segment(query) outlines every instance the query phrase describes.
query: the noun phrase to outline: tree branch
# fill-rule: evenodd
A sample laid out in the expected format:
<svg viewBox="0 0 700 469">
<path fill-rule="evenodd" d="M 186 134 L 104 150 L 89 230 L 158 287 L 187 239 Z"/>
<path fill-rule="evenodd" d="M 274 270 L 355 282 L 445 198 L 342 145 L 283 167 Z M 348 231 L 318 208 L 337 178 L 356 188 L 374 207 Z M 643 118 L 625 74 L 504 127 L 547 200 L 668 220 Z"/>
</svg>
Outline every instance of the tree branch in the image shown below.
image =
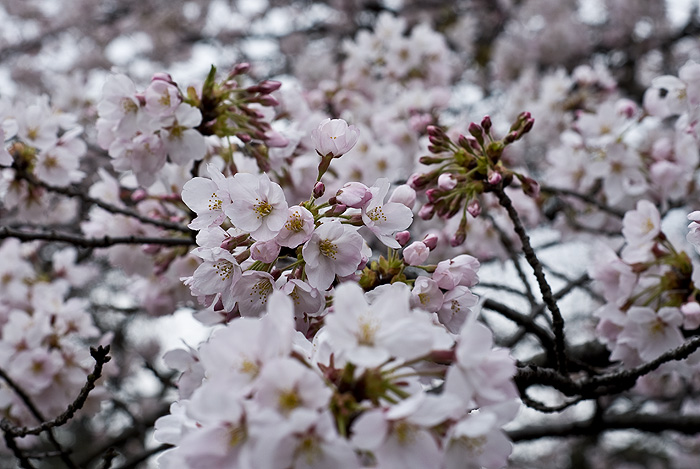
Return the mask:
<svg viewBox="0 0 700 469">
<path fill-rule="evenodd" d="M 169 238 L 147 237 L 130 236 L 122 237 L 113 237 L 105 236 L 101 238 L 85 238 L 81 236 L 53 231 L 45 232 L 31 232 L 13 229 L 8 227 L 0 227 L 0 239 L 9 238 L 14 238 L 24 241 L 44 240 L 48 241 L 65 242 L 77 246 L 87 248 L 103 248 L 123 244 L 150 244 L 168 246 L 189 246 L 197 244 L 192 238 Z"/>
<path fill-rule="evenodd" d="M 555 335 L 555 350 L 557 369 L 562 373 L 566 373 L 567 364 L 566 355 L 566 348 L 564 332 L 564 321 L 551 289 L 545 277 L 542 266 L 531 245 L 527 234 L 517 212 L 513 206 L 510 199 L 504 190 L 502 184 L 495 186 L 493 191 L 497 197 L 501 206 L 505 208 L 517 234 L 521 241 L 524 254 L 527 261 L 533 269 L 534 273 L 544 301 L 552 315 L 554 335 Z"/>
<path fill-rule="evenodd" d="M 691 435 L 700 433 L 700 415 L 664 414 L 657 415 L 633 413 L 619 415 L 605 416 L 581 422 L 561 423 L 554 423 L 537 426 L 527 427 L 507 432 L 508 437 L 514 442 L 527 441 L 548 437 L 564 438 L 574 436 L 596 435 L 613 430 L 630 429 L 653 433 L 659 433 L 663 431 L 673 431 L 685 434 Z"/>
</svg>

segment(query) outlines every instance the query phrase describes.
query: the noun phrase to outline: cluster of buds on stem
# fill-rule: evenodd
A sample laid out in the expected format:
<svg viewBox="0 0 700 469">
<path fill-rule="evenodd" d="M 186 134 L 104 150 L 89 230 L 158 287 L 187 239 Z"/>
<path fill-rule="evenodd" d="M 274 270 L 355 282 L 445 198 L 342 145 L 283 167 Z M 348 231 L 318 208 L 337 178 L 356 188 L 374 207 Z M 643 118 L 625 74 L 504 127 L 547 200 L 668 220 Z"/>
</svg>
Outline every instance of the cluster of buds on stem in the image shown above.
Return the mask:
<svg viewBox="0 0 700 469">
<path fill-rule="evenodd" d="M 460 135 L 455 144 L 442 128 L 432 125 L 427 127 L 430 144 L 428 149 L 433 154 L 421 157 L 420 163 L 438 167 L 424 174 L 413 174 L 408 183 L 416 190 L 424 190 L 429 202 L 421 208 L 418 215 L 425 219 L 430 219 L 436 214 L 443 218 L 451 218 L 461 213 L 462 217 L 457 231 L 451 240 L 453 247 L 461 244 L 466 240 L 467 224 L 467 213 L 475 217 L 481 213 L 479 195 L 493 190 L 496 186 L 505 187 L 511 184 L 514 177 L 519 180 L 523 189 L 529 195 L 535 197 L 539 194 L 539 186 L 533 179 L 506 168 L 502 163 L 502 156 L 506 147 L 519 139 L 533 128 L 534 121 L 529 112 L 523 112 L 517 118 L 504 138 L 498 140 L 493 136 L 491 118 L 485 115 L 480 124 L 472 122 L 468 128 L 469 135 Z"/>
<path fill-rule="evenodd" d="M 262 171 L 269 169 L 267 147 L 285 147 L 289 142 L 273 129 L 260 108 L 278 106 L 278 101 L 271 94 L 280 88 L 281 82 L 269 80 L 245 87 L 242 85 L 243 77 L 251 67 L 246 62 L 235 66 L 221 82 L 216 82 L 216 68 L 212 66 L 202 88 L 201 97 L 192 86 L 187 91 L 187 96 L 184 101 L 200 110 L 203 117 L 198 130 L 204 135 L 216 135 L 220 137 L 236 136 L 243 144 L 243 150 L 255 159 Z"/>
</svg>

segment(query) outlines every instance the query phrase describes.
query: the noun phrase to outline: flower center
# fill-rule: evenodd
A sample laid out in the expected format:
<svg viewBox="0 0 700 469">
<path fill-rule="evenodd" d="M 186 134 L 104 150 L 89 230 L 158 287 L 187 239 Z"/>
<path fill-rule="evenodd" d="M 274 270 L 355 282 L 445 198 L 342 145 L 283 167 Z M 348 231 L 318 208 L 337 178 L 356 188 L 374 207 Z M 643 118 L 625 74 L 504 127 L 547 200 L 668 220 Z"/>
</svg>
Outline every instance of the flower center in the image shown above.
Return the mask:
<svg viewBox="0 0 700 469">
<path fill-rule="evenodd" d="M 295 456 L 298 458 L 302 458 L 306 462 L 308 466 L 312 466 L 318 459 L 318 458 L 322 456 L 322 452 L 320 446 L 314 438 L 310 434 L 303 439 L 297 447 L 295 451 Z"/>
<path fill-rule="evenodd" d="M 273 289 L 273 285 L 269 279 L 263 279 L 253 285 L 251 289 L 250 296 L 257 295 L 259 300 L 264 304 L 266 303 L 269 295 Z"/>
<path fill-rule="evenodd" d="M 399 445 L 409 445 L 415 440 L 415 436 L 416 430 L 414 426 L 404 421 L 401 421 L 395 424 L 394 429 Z"/>
<path fill-rule="evenodd" d="M 374 209 L 370 210 L 367 212 L 367 216 L 374 222 L 382 221 L 386 223 L 387 219 L 381 207 L 375 207 Z"/>
<path fill-rule="evenodd" d="M 297 233 L 303 230 L 303 221 L 300 214 L 294 212 L 289 218 L 285 224 L 285 228 L 289 231 Z"/>
<path fill-rule="evenodd" d="M 210 196 L 209 200 L 208 209 L 211 210 L 221 210 L 222 206 L 222 201 L 217 195 L 214 191 Z"/>
<path fill-rule="evenodd" d="M 231 278 L 231 273 L 233 269 L 233 265 L 231 262 L 224 260 L 214 263 L 214 267 L 221 280 L 224 281 Z"/>
<path fill-rule="evenodd" d="M 366 317 L 360 318 L 359 326 L 358 343 L 362 345 L 373 346 L 375 341 L 375 336 L 378 329 L 378 324 L 372 318 Z"/>
<path fill-rule="evenodd" d="M 336 259 L 336 255 L 338 251 L 338 247 L 329 240 L 324 238 L 319 244 L 319 249 L 322 255 L 323 255 L 334 260 Z"/>
<path fill-rule="evenodd" d="M 301 405 L 301 399 L 297 393 L 294 389 L 290 389 L 280 393 L 278 399 L 278 404 L 281 411 L 286 414 L 290 412 Z"/>
<path fill-rule="evenodd" d="M 258 199 L 256 199 L 257 203 L 254 207 L 254 209 L 257 214 L 257 219 L 264 217 L 268 215 L 272 212 L 273 208 L 271 204 L 265 200 L 261 201 Z"/>
<path fill-rule="evenodd" d="M 258 375 L 259 371 L 259 366 L 253 361 L 245 357 L 238 368 L 241 373 L 248 375 L 254 378 Z"/>
<path fill-rule="evenodd" d="M 228 435 L 229 437 L 228 442 L 230 447 L 234 448 L 243 442 L 247 439 L 247 433 L 245 427 L 237 425 L 231 425 L 228 431 Z"/>
<path fill-rule="evenodd" d="M 139 106 L 132 100 L 128 98 L 123 98 L 121 101 L 122 108 L 125 114 L 134 113 L 138 111 Z"/>
<path fill-rule="evenodd" d="M 460 438 L 457 440 L 460 445 L 467 450 L 470 454 L 475 455 L 479 455 L 483 452 L 486 441 L 486 436 L 472 437 L 465 437 Z"/>
</svg>

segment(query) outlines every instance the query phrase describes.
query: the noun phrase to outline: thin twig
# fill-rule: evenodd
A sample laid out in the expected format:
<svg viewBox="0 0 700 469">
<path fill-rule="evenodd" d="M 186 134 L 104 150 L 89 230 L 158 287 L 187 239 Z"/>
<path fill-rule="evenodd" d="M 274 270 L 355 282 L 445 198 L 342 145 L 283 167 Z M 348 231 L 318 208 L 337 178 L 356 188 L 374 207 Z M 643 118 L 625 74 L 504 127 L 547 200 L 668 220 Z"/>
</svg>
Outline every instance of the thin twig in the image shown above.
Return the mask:
<svg viewBox="0 0 700 469">
<path fill-rule="evenodd" d="M 178 231 L 193 236 L 197 233 L 181 224 L 163 220 L 154 219 L 127 208 L 119 207 L 105 202 L 99 199 L 88 196 L 85 190 L 71 187 L 59 187 L 48 184 L 34 177 L 33 175 L 18 171 L 16 175 L 33 185 L 40 186 L 49 191 L 71 197 L 75 197 L 80 199 L 87 203 L 96 205 L 105 210 L 111 213 L 124 215 L 138 220 L 143 223 L 148 224 L 169 230 Z"/>
<path fill-rule="evenodd" d="M 53 428 L 66 424 L 85 403 L 90 393 L 95 387 L 96 383 L 102 375 L 103 366 L 112 359 L 109 355 L 110 345 L 104 347 L 100 346 L 90 349 L 91 355 L 95 361 L 95 365 L 92 373 L 88 375 L 86 384 L 81 389 L 75 400 L 70 404 L 64 412 L 52 420 L 46 422 L 42 416 L 42 423 L 38 426 L 30 428 L 26 427 L 13 427 L 11 430 L 14 436 L 22 437 L 28 435 L 38 435 Z"/>
<path fill-rule="evenodd" d="M 482 214 L 490 220 L 494 229 L 498 235 L 501 243 L 504 247 L 508 255 L 512 262 L 518 276 L 525 290 L 525 295 L 532 308 L 537 302 L 532 291 L 530 284 L 521 266 L 519 260 L 518 252 L 510 239 L 503 229 L 497 224 L 494 218 L 487 213 Z"/>
<path fill-rule="evenodd" d="M 53 231 L 43 232 L 31 232 L 13 229 L 8 227 L 0 227 L 0 239 L 9 238 L 16 238 L 22 241 L 44 240 L 48 241 L 65 242 L 77 246 L 87 248 L 103 248 L 123 244 L 147 244 L 169 246 L 189 246 L 197 244 L 192 238 L 169 238 L 147 237 L 132 236 L 118 237 L 86 238 L 81 236 Z"/>
<path fill-rule="evenodd" d="M 555 338 L 555 345 L 554 350 L 556 358 L 557 368 L 560 372 L 565 374 L 567 365 L 566 354 L 566 348 L 564 332 L 564 321 L 551 289 L 545 277 L 542 266 L 533 249 L 530 243 L 529 237 L 526 232 L 517 212 L 508 196 L 501 185 L 497 185 L 493 191 L 498 198 L 500 205 L 505 208 L 511 221 L 513 222 L 516 233 L 521 240 L 523 251 L 528 262 L 533 269 L 543 300 L 552 314 L 553 326 Z"/>
<path fill-rule="evenodd" d="M 507 432 L 508 437 L 514 442 L 535 440 L 547 437 L 563 437 L 595 435 L 610 431 L 624 429 L 632 429 L 652 433 L 659 433 L 665 431 L 673 431 L 685 434 L 692 435 L 700 433 L 700 416 L 683 414 L 663 414 L 657 415 L 633 413 L 619 415 L 605 416 L 581 422 L 561 423 L 557 422 L 543 425 L 523 428 Z"/>
<path fill-rule="evenodd" d="M 607 205 L 594 198 L 594 197 L 571 190 L 549 186 L 540 186 L 540 191 L 548 194 L 570 196 L 576 198 L 596 207 L 597 208 L 609 214 L 621 218 L 625 216 L 625 212 Z"/>
</svg>

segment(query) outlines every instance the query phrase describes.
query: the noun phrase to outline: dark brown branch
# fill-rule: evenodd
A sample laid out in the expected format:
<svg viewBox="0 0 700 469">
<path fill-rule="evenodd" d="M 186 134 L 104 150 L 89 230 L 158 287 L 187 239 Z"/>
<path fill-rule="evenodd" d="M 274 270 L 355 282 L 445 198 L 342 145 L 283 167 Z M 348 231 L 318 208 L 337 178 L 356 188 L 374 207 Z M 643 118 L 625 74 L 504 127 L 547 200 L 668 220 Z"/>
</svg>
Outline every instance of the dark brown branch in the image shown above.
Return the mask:
<svg viewBox="0 0 700 469">
<path fill-rule="evenodd" d="M 588 398 L 619 393 L 632 388 L 638 378 L 655 370 L 663 364 L 668 362 L 682 360 L 700 348 L 700 336 L 696 336 L 677 348 L 666 352 L 654 360 L 634 368 L 626 370 L 574 380 L 552 369 L 528 365 L 521 367 L 515 375 L 514 379 L 522 395 L 529 386 L 536 385 L 543 385 L 552 387 L 567 396 L 579 396 Z"/>
<path fill-rule="evenodd" d="M 581 287 L 590 281 L 590 279 L 587 274 L 583 274 L 578 278 L 573 280 L 567 279 L 568 283 L 558 291 L 554 295 L 555 300 L 558 300 L 569 294 L 574 288 Z M 513 346 L 522 339 L 523 335 L 528 331 L 521 329 L 510 338 L 503 345 L 509 348 Z M 530 319 L 534 321 L 545 309 L 545 305 L 538 305 L 538 307 L 532 310 L 529 316 Z"/>
<path fill-rule="evenodd" d="M 519 325 L 527 332 L 534 334 L 539 340 L 545 350 L 551 352 L 554 347 L 554 340 L 549 331 L 535 322 L 534 319 L 490 298 L 486 298 L 482 307 L 496 312 Z"/>
<path fill-rule="evenodd" d="M 518 276 L 525 290 L 525 295 L 532 308 L 537 302 L 532 291 L 530 284 L 521 266 L 519 260 L 518 252 L 513 243 L 505 232 L 496 222 L 494 218 L 488 214 L 484 214 L 491 222 L 494 229 L 498 235 L 501 243 L 504 247 L 508 255 L 512 262 Z"/>
<path fill-rule="evenodd" d="M 529 237 L 526 232 L 517 212 L 513 206 L 510 199 L 503 189 L 502 184 L 494 187 L 493 192 L 497 197 L 501 206 L 506 209 L 509 217 L 513 223 L 516 233 L 520 239 L 525 257 L 533 270 L 544 301 L 552 315 L 555 344 L 554 350 L 557 364 L 557 369 L 562 373 L 566 373 L 567 364 L 566 355 L 566 348 L 564 332 L 564 321 L 550 287 L 546 280 L 541 263 L 539 261 L 530 243 Z"/>
<path fill-rule="evenodd" d="M 65 242 L 79 247 L 90 248 L 103 248 L 123 244 L 148 244 L 168 246 L 188 246 L 195 245 L 195 241 L 191 238 L 169 238 L 147 237 L 130 236 L 122 237 L 113 237 L 105 236 L 101 238 L 87 238 L 80 236 L 67 233 L 62 233 L 53 231 L 45 232 L 30 232 L 14 229 L 7 227 L 0 227 L 0 239 L 7 238 L 14 238 L 24 241 L 44 240 L 48 241 Z"/>
<path fill-rule="evenodd" d="M 26 427 L 12 427 L 10 430 L 14 436 L 22 437 L 28 435 L 38 435 L 53 428 L 66 424 L 85 403 L 90 393 L 95 387 L 96 383 L 102 375 L 103 366 L 112 359 L 109 355 L 110 345 L 104 347 L 100 346 L 90 349 L 91 355 L 95 361 L 95 365 L 92 373 L 88 375 L 86 384 L 83 386 L 75 400 L 69 405 L 65 412 L 50 421 L 44 421 L 38 426 L 30 428 Z"/>
<path fill-rule="evenodd" d="M 77 197 L 87 203 L 96 205 L 111 213 L 124 215 L 138 220 L 143 223 L 148 224 L 169 230 L 190 234 L 193 238 L 196 233 L 191 230 L 187 227 L 180 224 L 164 220 L 159 220 L 148 217 L 130 209 L 116 206 L 92 197 L 88 196 L 84 190 L 78 189 L 71 187 L 59 187 L 50 185 L 28 174 L 19 171 L 15 174 L 33 185 L 42 187 L 47 190 L 56 193 L 71 197 Z"/>
<path fill-rule="evenodd" d="M 529 441 L 547 437 L 562 438 L 576 436 L 597 435 L 607 431 L 627 429 L 653 433 L 659 433 L 665 431 L 671 431 L 691 435 L 700 433 L 700 415 L 663 414 L 657 415 L 632 413 L 620 415 L 605 416 L 581 422 L 561 423 L 554 423 L 522 428 L 507 432 L 510 439 L 515 442 L 524 441 Z"/>
</svg>

